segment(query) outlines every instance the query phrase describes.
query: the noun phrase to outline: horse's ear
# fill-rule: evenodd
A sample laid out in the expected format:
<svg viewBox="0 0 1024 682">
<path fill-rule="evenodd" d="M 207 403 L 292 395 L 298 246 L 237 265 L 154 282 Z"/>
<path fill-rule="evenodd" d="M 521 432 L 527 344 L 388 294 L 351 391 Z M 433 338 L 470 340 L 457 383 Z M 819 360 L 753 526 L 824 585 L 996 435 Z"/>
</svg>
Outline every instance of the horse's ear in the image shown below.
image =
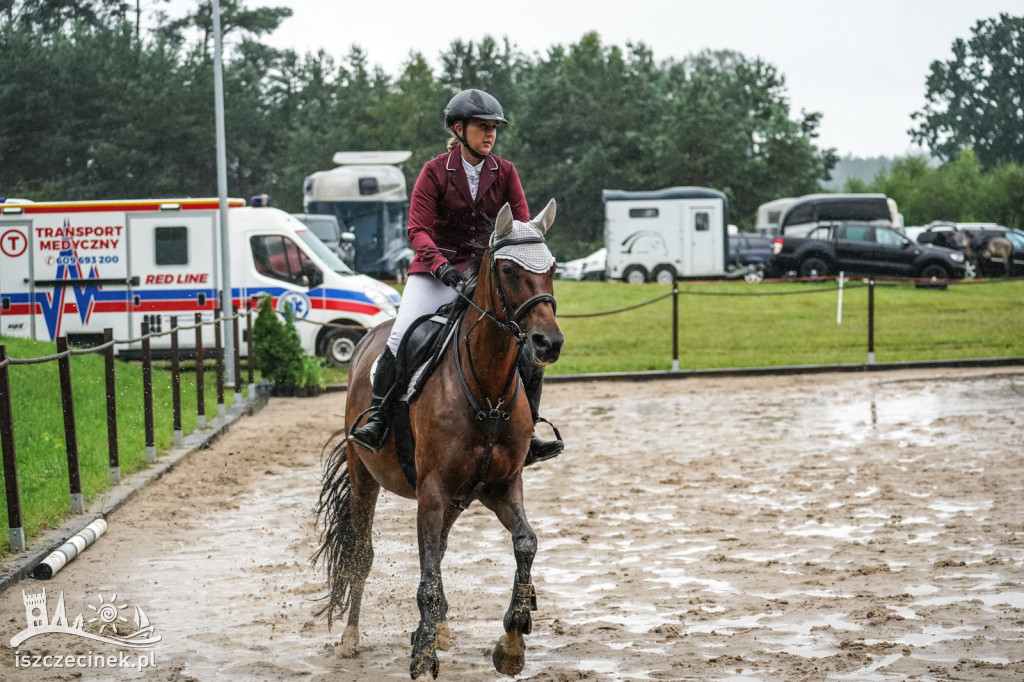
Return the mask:
<svg viewBox="0 0 1024 682">
<path fill-rule="evenodd" d="M 556 215 L 556 201 L 552 197 L 541 213 L 531 220 L 531 224 L 543 234 L 545 234 L 553 223 Z"/>
<path fill-rule="evenodd" d="M 496 238 L 500 240 L 506 236 L 513 227 L 514 221 L 510 205 L 507 201 L 499 211 L 495 221 L 495 226 Z"/>
</svg>

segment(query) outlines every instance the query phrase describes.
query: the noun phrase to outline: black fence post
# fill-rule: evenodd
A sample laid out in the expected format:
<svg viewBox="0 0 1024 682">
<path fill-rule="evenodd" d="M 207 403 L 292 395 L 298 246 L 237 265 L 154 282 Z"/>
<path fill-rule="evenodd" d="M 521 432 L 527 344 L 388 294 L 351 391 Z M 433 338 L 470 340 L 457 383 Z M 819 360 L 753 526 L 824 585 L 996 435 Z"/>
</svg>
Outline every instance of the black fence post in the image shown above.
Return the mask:
<svg viewBox="0 0 1024 682">
<path fill-rule="evenodd" d="M 73 393 L 70 368 L 70 356 L 66 337 L 58 337 L 56 343 L 59 356 L 58 362 L 60 378 L 68 469 L 70 496 L 70 506 L 72 514 L 84 514 L 84 500 L 81 487 L 79 456 L 77 440 Z"/>
<path fill-rule="evenodd" d="M 247 378 L 250 398 L 254 395 L 255 386 L 254 377 L 254 355 L 252 311 L 252 305 L 251 301 L 247 301 L 247 309 L 246 313 L 247 327 Z"/>
<path fill-rule="evenodd" d="M 149 336 L 150 328 L 148 321 L 143 321 L 141 326 L 142 334 L 142 367 L 143 389 L 145 442 L 147 463 L 152 464 L 156 462 L 156 457 L 152 377 L 152 356 Z"/>
<path fill-rule="evenodd" d="M 9 548 L 11 552 L 23 552 L 26 548 L 26 544 L 21 512 L 20 497 L 16 451 L 13 433 L 13 418 L 6 347 L 0 344 L 0 448 L 2 448 L 3 470 L 5 482 L 6 502 L 9 532 Z"/>
<path fill-rule="evenodd" d="M 195 313 L 194 317 L 195 327 L 195 352 L 197 407 L 197 428 L 202 429 L 206 427 L 205 404 L 204 356 L 202 333 L 202 318 L 201 313 Z"/>
<path fill-rule="evenodd" d="M 679 294 L 678 283 L 674 281 L 673 283 L 672 334 L 672 371 L 679 371 L 680 367 L 679 363 L 678 348 L 679 325 L 678 302 Z"/>
<path fill-rule="evenodd" d="M 869 278 L 868 297 L 868 343 L 867 364 L 875 364 L 874 322 L 875 307 L 874 303 L 875 281 Z"/>
<path fill-rule="evenodd" d="M 112 486 L 119 485 L 120 479 L 116 395 L 115 354 L 113 332 L 112 328 L 105 328 L 103 333 L 105 345 L 109 344 L 104 351 L 105 369 L 108 450 L 110 482 Z"/>
<path fill-rule="evenodd" d="M 214 309 L 215 349 L 215 369 L 217 401 L 217 412 L 218 416 L 222 416 L 226 413 L 225 402 L 224 351 L 222 339 L 222 321 L 220 308 Z"/>
<path fill-rule="evenodd" d="M 173 442 L 175 446 L 180 446 L 182 442 L 181 388 L 180 381 L 180 360 L 178 323 L 177 316 L 171 316 L 171 346 L 170 355 L 172 382 L 173 426 Z"/>
<path fill-rule="evenodd" d="M 239 307 L 236 305 L 232 307 L 232 313 L 233 337 L 235 341 L 233 348 L 234 352 L 233 363 L 234 361 L 234 370 L 235 384 L 234 388 L 236 405 L 240 404 L 242 397 L 242 388 L 243 384 L 241 372 L 241 355 L 240 353 L 241 339 L 239 335 Z"/>
</svg>

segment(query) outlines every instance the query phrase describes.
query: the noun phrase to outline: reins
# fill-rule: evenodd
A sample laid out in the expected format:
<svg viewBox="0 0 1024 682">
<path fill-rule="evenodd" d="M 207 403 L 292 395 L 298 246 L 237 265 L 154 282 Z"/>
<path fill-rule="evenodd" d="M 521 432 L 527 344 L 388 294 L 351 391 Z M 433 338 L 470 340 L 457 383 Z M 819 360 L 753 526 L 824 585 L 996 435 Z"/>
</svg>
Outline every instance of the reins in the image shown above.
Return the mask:
<svg viewBox="0 0 1024 682">
<path fill-rule="evenodd" d="M 476 482 L 469 494 L 461 500 L 455 498 L 453 505 L 464 510 L 473 502 L 482 486 L 493 458 L 494 445 L 510 423 L 511 413 L 517 402 L 522 386 L 518 365 L 526 340 L 526 335 L 519 324 L 523 316 L 538 303 L 550 303 L 554 312 L 557 306 L 553 294 L 541 293 L 533 295 L 512 311 L 496 262 L 495 254 L 503 247 L 530 244 L 545 243 L 544 238 L 531 238 L 498 240 L 484 255 L 490 258 L 489 267 L 494 286 L 488 293 L 491 308 L 497 311 L 499 307 L 504 319 L 499 318 L 496 312 L 482 309 L 461 291 L 456 293 L 479 313 L 478 318 L 463 337 L 467 358 L 473 379 L 479 392 L 485 396 L 487 407 L 483 407 L 475 397 L 466 380 L 458 347 L 454 349 L 457 376 L 464 394 L 473 410 L 476 424 L 485 437 L 485 452 L 476 478 Z M 488 397 L 473 362 L 470 341 L 470 335 L 482 319 L 488 319 L 500 329 L 512 335 L 515 340 L 515 356 L 505 383 L 495 402 Z M 505 397 L 514 382 L 515 386 L 512 396 L 506 405 Z M 494 296 L 496 292 L 499 305 L 495 305 Z"/>
</svg>

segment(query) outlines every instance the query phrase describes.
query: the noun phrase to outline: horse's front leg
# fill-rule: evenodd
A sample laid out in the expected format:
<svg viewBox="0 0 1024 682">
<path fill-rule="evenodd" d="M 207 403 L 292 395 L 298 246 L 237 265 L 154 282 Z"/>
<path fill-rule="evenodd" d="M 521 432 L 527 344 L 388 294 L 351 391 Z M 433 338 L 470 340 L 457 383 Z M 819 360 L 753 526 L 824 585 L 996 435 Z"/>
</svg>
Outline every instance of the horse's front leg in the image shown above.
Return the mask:
<svg viewBox="0 0 1024 682">
<path fill-rule="evenodd" d="M 462 509 L 454 504 L 450 504 L 445 512 L 441 541 L 441 557 L 442 561 L 446 552 L 448 543 L 448 537 L 451 529 L 455 522 L 461 514 Z M 441 620 L 438 625 L 438 632 L 436 642 L 436 647 L 443 651 L 448 651 L 451 646 L 451 634 L 449 626 L 446 620 Z"/>
<path fill-rule="evenodd" d="M 513 676 L 521 672 L 525 664 L 525 642 L 523 635 L 530 634 L 532 627 L 532 611 L 537 609 L 535 592 L 531 577 L 532 565 L 537 549 L 537 539 L 528 522 L 522 500 L 522 478 L 518 477 L 497 495 L 481 497 L 481 501 L 493 511 L 512 536 L 514 554 L 517 566 L 510 605 L 502 621 L 506 634 L 501 637 L 492 652 L 492 661 L 496 670 L 500 673 Z"/>
<path fill-rule="evenodd" d="M 412 656 L 410 670 L 413 680 L 428 670 L 436 679 L 439 671 L 439 663 L 436 652 L 440 625 L 446 622 L 448 605 L 444 594 L 440 567 L 445 545 L 445 516 L 451 501 L 438 484 L 428 479 L 420 482 L 417 489 L 418 505 L 417 523 L 421 573 L 421 579 L 417 593 L 417 603 L 419 607 L 421 618 L 418 628 L 412 635 Z"/>
</svg>

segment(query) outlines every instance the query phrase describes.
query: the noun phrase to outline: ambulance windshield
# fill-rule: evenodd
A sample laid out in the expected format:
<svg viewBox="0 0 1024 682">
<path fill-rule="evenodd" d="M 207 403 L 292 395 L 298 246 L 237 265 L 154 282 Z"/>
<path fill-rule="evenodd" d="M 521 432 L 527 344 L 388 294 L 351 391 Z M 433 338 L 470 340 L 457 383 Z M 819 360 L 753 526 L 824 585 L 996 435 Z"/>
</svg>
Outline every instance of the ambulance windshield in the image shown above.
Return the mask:
<svg viewBox="0 0 1024 682">
<path fill-rule="evenodd" d="M 356 274 L 310 230 L 297 230 L 297 233 L 300 238 L 316 255 L 325 265 L 338 274 L 347 276 Z"/>
</svg>

